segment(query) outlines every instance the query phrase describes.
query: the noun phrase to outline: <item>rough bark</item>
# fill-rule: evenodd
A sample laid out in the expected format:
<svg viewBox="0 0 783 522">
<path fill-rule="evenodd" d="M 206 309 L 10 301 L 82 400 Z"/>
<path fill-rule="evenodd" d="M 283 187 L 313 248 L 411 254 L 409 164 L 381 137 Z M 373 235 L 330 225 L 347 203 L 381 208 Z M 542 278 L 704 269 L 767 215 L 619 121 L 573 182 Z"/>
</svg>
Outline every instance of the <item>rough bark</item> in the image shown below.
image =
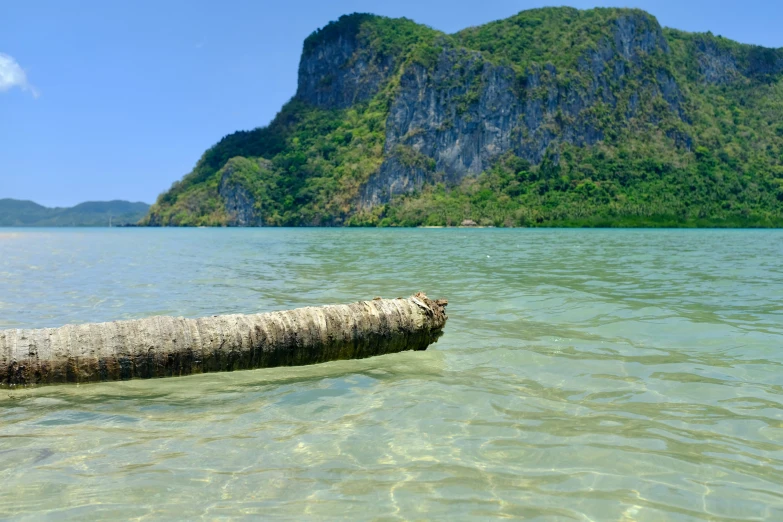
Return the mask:
<svg viewBox="0 0 783 522">
<path fill-rule="evenodd" d="M 315 307 L 252 315 L 230 315 L 191 319 L 159 316 L 140 320 L 94 324 L 68 325 L 59 328 L 0 330 L 0 388 L 41 384 L 76 383 L 162 377 L 269 367 L 313 364 L 327 361 L 360 358 L 409 350 L 424 350 L 439 337 L 447 319 L 444 300 L 432 301 L 421 293 L 406 299 L 377 299 L 352 304 Z"/>
</svg>

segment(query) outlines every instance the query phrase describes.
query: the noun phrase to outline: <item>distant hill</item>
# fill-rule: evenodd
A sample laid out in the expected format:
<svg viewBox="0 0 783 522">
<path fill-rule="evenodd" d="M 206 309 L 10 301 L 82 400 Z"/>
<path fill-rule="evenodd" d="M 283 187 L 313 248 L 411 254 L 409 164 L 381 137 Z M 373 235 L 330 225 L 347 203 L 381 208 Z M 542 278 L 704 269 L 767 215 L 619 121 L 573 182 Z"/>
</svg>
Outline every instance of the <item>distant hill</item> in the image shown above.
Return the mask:
<svg viewBox="0 0 783 522">
<path fill-rule="evenodd" d="M 140 202 L 132 202 L 117 200 L 105 202 L 85 202 L 69 208 L 48 208 L 31 201 L 10 199 L 0 199 L 0 227 L 6 227 L 27 226 L 31 227 L 60 226 L 75 226 L 79 227 L 96 226 L 109 226 L 110 223 L 115 226 L 135 224 L 147 213 L 150 205 Z"/>
<path fill-rule="evenodd" d="M 512 17 L 447 35 L 405 19 L 392 19 L 366 14 L 347 15 L 317 31 L 304 41 L 297 94 L 267 127 L 230 134 L 202 155 L 193 171 L 159 197 L 142 223 L 158 226 L 453 225 L 470 219 L 481 225 L 510 226 L 783 226 L 783 50 L 741 44 L 710 33 L 695 34 L 661 27 L 655 18 L 640 10 L 547 8 L 524 11 Z"/>
</svg>

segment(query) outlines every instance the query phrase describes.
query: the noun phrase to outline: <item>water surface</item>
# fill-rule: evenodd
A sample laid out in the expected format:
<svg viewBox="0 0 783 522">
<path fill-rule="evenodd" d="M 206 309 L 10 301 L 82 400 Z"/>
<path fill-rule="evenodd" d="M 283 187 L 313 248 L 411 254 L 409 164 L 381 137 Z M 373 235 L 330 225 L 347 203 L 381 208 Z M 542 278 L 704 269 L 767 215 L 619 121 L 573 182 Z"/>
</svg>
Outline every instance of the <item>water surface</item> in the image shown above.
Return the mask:
<svg viewBox="0 0 783 522">
<path fill-rule="evenodd" d="M 64 386 L 0 392 L 0 519 L 202 519 L 275 517 L 289 519 L 462 519 L 500 517 L 540 520 L 783 520 L 783 231 L 457 230 L 163 229 L 43 230 L 0 229 L 0 328 L 27 328 L 168 314 L 188 316 L 257 312 L 411 294 L 419 290 L 451 300 L 446 334 L 427 351 L 321 365 L 82 386 Z"/>
</svg>

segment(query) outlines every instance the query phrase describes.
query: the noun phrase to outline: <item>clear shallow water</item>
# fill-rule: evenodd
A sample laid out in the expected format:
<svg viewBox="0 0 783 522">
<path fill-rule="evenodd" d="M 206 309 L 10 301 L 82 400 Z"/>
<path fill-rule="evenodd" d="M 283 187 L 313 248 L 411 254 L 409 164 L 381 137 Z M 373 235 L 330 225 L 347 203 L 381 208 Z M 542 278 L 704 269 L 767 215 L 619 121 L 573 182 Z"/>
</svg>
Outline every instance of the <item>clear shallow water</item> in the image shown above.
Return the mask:
<svg viewBox="0 0 783 522">
<path fill-rule="evenodd" d="M 247 313 L 368 298 L 406 296 L 419 290 L 450 299 L 447 332 L 431 350 L 300 368 L 285 368 L 147 381 L 0 391 L 0 519 L 148 518 L 199 519 L 274 517 L 293 519 L 461 519 L 499 517 L 551 520 L 783 520 L 783 231 L 331 230 L 0 230 L 0 328 L 39 327 L 166 314 L 193 316 L 238 312 Z"/>
</svg>

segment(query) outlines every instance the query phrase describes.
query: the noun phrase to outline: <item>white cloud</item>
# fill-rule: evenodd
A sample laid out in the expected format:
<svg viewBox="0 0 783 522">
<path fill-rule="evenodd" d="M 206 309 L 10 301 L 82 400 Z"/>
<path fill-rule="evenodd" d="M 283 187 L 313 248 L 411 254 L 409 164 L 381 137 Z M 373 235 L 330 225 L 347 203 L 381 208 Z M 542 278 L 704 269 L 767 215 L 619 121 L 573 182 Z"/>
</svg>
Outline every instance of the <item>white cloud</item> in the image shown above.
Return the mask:
<svg viewBox="0 0 783 522">
<path fill-rule="evenodd" d="M 25 72 L 12 56 L 0 52 L 0 92 L 4 92 L 16 87 L 29 92 L 35 97 L 38 97 L 38 92 L 36 88 L 29 83 Z"/>
</svg>

